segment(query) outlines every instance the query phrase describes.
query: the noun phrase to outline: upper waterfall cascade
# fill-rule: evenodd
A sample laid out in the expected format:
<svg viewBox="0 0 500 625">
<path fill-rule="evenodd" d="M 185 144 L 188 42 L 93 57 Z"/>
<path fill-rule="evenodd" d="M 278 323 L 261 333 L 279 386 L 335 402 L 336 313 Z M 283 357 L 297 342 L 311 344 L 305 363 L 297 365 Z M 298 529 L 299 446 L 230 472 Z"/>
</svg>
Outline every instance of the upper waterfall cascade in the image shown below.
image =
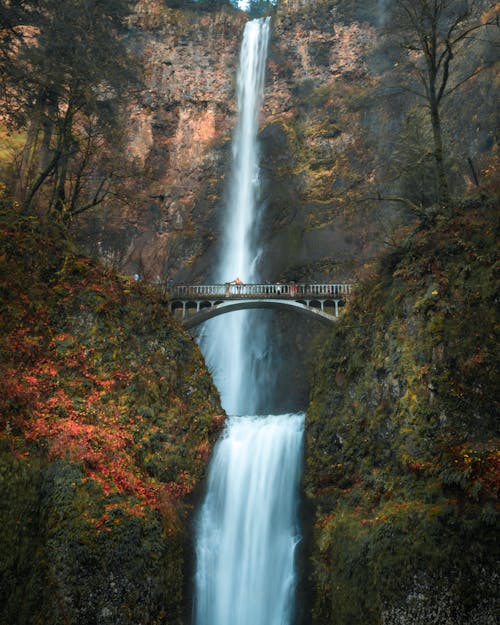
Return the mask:
<svg viewBox="0 0 500 625">
<path fill-rule="evenodd" d="M 270 25 L 270 18 L 248 21 L 244 30 L 237 81 L 238 120 L 232 142 L 232 164 L 229 195 L 220 245 L 220 262 L 213 277 L 216 282 L 225 283 L 238 278 L 245 282 L 259 282 L 255 266 L 259 254 L 258 239 L 260 188 L 259 183 L 259 148 L 257 137 L 260 110 L 263 98 L 265 71 Z M 224 408 L 230 414 L 253 414 L 259 402 L 257 385 L 250 380 L 256 362 L 262 362 L 266 347 L 266 329 L 253 322 L 251 313 L 240 311 L 224 319 L 214 319 L 205 327 L 200 345 L 213 374 L 221 395 Z"/>
</svg>

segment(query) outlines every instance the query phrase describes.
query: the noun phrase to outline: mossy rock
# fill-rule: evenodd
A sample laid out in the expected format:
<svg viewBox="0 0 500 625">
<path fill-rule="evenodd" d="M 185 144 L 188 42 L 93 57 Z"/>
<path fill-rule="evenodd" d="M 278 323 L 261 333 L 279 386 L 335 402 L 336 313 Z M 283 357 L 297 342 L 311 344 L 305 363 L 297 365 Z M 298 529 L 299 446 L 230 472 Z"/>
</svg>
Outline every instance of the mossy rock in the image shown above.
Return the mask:
<svg viewBox="0 0 500 625">
<path fill-rule="evenodd" d="M 186 619 L 190 549 L 190 524 L 197 490 L 204 477 L 209 453 L 223 423 L 219 397 L 196 344 L 170 315 L 161 291 L 112 273 L 79 254 L 62 229 L 52 223 L 21 215 L 9 208 L 0 217 L 0 273 L 4 331 L 0 340 L 0 481 L 3 495 L 1 509 L 0 623 L 109 624 L 180 624 Z"/>
<path fill-rule="evenodd" d="M 306 490 L 317 513 L 312 557 L 314 598 L 313 623 L 343 625 L 411 622 L 415 625 L 451 623 L 487 625 L 494 622 L 498 606 L 495 587 L 498 582 L 498 551 L 495 545 L 498 521 L 499 468 L 497 327 L 498 268 L 495 264 L 498 216 L 493 203 L 478 201 L 455 206 L 453 218 L 415 229 L 397 248 L 384 255 L 357 287 L 354 300 L 320 355 L 306 424 L 307 440 Z"/>
</svg>

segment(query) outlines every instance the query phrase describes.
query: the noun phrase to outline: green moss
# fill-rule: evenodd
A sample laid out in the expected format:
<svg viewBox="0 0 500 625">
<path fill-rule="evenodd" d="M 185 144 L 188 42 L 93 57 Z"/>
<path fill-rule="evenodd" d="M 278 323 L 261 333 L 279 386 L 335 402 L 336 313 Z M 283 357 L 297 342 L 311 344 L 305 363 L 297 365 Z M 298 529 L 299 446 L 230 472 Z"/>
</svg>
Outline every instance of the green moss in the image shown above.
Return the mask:
<svg viewBox="0 0 500 625">
<path fill-rule="evenodd" d="M 417 229 L 398 248 L 381 258 L 378 269 L 357 287 L 355 299 L 324 350 L 315 378 L 311 405 L 307 417 L 307 448 L 306 489 L 317 510 L 313 574 L 316 597 L 313 609 L 315 624 L 374 624 L 406 614 L 414 623 L 433 622 L 432 611 L 442 615 L 454 610 L 456 623 L 485 622 L 495 613 L 495 569 L 498 565 L 494 545 L 500 481 L 498 439 L 498 373 L 495 355 L 498 321 L 496 306 L 498 278 L 494 259 L 498 225 L 488 205 L 457 206 L 455 218 L 426 229 Z M 410 606 L 407 597 L 422 595 L 426 610 Z"/>
<path fill-rule="evenodd" d="M 210 449 L 222 424 L 220 400 L 195 343 L 172 319 L 159 292 L 105 270 L 79 254 L 56 225 L 20 216 L 10 209 L 0 215 L 0 288 L 4 306 L 3 333 L 0 342 L 0 478 L 3 496 L 0 509 L 1 546 L 0 563 L 0 623 L 79 623 L 179 623 L 184 621 L 186 553 L 190 543 L 185 528 L 190 522 L 194 490 L 203 477 Z"/>
</svg>

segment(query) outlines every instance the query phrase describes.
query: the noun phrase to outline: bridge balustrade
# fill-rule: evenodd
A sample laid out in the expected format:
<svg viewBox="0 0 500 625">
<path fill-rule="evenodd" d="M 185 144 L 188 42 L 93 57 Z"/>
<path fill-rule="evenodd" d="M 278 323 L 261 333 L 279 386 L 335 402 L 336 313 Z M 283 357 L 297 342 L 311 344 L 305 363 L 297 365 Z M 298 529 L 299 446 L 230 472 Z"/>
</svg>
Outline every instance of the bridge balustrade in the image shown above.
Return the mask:
<svg viewBox="0 0 500 625">
<path fill-rule="evenodd" d="M 224 283 L 226 284 L 202 285 L 177 285 L 167 287 L 167 293 L 170 298 L 177 298 L 182 300 L 203 298 L 216 299 L 255 297 L 276 297 L 281 298 L 285 296 L 292 298 L 298 298 L 336 296 L 340 295 L 345 296 L 351 294 L 352 284 L 287 284 L 283 283 L 267 284 L 244 284 Z"/>
</svg>

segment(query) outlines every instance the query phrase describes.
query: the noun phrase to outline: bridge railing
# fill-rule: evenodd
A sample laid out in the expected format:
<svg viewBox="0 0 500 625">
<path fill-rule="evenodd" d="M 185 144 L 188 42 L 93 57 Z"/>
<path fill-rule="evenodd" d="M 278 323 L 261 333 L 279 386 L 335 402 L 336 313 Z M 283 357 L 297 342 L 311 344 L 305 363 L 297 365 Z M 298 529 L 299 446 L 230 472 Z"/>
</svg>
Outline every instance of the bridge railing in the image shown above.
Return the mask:
<svg viewBox="0 0 500 625">
<path fill-rule="evenodd" d="M 229 283 L 223 284 L 201 285 L 167 285 L 167 294 L 170 298 L 187 299 L 194 298 L 219 299 L 256 298 L 262 297 L 269 298 L 276 297 L 280 298 L 287 297 L 295 299 L 318 297 L 323 299 L 331 296 L 344 297 L 350 294 L 353 288 L 353 284 L 343 283 L 328 284 L 288 283 L 241 284 Z"/>
</svg>

